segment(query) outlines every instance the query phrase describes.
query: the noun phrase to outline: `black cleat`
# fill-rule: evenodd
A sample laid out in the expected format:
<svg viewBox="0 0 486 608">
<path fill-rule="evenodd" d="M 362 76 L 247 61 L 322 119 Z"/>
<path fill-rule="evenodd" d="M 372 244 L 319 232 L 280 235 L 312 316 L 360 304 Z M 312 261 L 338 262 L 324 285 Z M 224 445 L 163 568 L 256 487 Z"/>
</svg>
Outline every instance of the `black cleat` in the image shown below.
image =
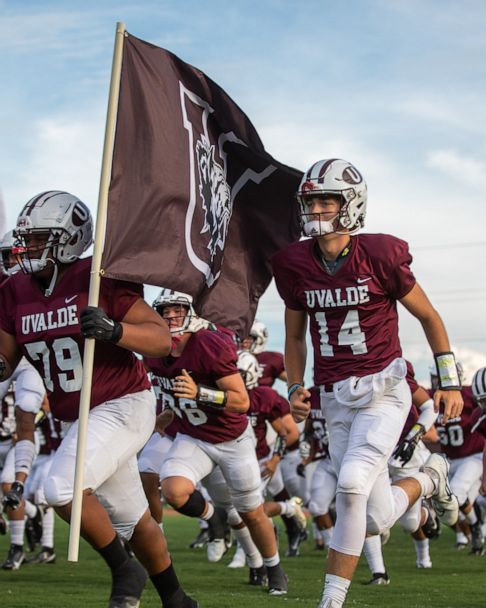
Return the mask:
<svg viewBox="0 0 486 608">
<path fill-rule="evenodd" d="M 266 586 L 268 582 L 267 574 L 265 566 L 262 566 L 258 568 L 249 568 L 249 584 L 253 586 Z"/>
<path fill-rule="evenodd" d="M 7 523 L 2 514 L 0 512 L 0 535 L 5 535 L 7 531 L 8 528 Z"/>
<path fill-rule="evenodd" d="M 470 525 L 471 533 L 471 554 L 480 556 L 484 555 L 484 538 L 482 532 L 481 525 L 478 520 L 474 525 Z"/>
<path fill-rule="evenodd" d="M 421 529 L 425 535 L 429 539 L 433 539 L 438 538 L 441 532 L 441 524 L 439 519 L 432 507 L 429 505 L 424 505 L 424 507 L 428 512 L 427 521 L 422 525 Z"/>
<path fill-rule="evenodd" d="M 205 529 L 201 529 L 196 538 L 190 543 L 189 548 L 192 549 L 197 549 L 202 548 L 206 545 L 209 540 L 209 531 L 206 527 Z"/>
<path fill-rule="evenodd" d="M 2 569 L 7 570 L 18 570 L 22 564 L 25 560 L 25 555 L 23 551 L 23 547 L 20 545 L 14 545 L 12 544 L 9 550 L 6 558 L 2 564 Z"/>
<path fill-rule="evenodd" d="M 35 556 L 27 560 L 26 559 L 26 563 L 32 564 L 47 563 L 51 563 L 49 564 L 55 563 L 56 559 L 56 555 L 53 548 L 42 547 L 41 551 Z"/>
<path fill-rule="evenodd" d="M 285 553 L 286 557 L 294 557 L 300 555 L 299 548 L 304 539 L 303 531 L 292 518 L 290 524 L 287 530 L 288 543 L 288 547 Z"/>
<path fill-rule="evenodd" d="M 390 580 L 388 575 L 385 571 L 384 573 L 373 573 L 372 579 L 363 584 L 368 585 L 388 585 L 390 584 Z"/>
<path fill-rule="evenodd" d="M 279 596 L 286 595 L 288 591 L 288 578 L 282 568 L 280 564 L 273 567 L 267 567 L 268 583 L 268 594 L 272 596 Z"/>
<path fill-rule="evenodd" d="M 182 588 L 179 588 L 175 593 L 169 600 L 164 603 L 164 608 L 199 608 L 198 602 L 186 595 Z"/>
</svg>

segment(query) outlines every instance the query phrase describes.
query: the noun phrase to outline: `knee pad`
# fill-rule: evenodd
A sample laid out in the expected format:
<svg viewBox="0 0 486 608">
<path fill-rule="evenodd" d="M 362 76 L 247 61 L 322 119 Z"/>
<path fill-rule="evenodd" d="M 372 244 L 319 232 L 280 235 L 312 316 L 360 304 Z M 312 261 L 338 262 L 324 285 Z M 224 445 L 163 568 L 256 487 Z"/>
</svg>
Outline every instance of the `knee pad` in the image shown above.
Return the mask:
<svg viewBox="0 0 486 608">
<path fill-rule="evenodd" d="M 336 493 L 339 492 L 349 494 L 366 494 L 366 488 L 368 484 L 367 472 L 363 471 L 362 467 L 356 466 L 356 463 L 349 462 L 343 465 L 339 473 Z"/>
<path fill-rule="evenodd" d="M 393 511 L 387 513 L 380 511 L 377 509 L 372 508 L 367 510 L 366 517 L 366 530 L 367 534 L 372 535 L 378 535 L 382 533 L 391 528 L 394 523 Z"/>
<path fill-rule="evenodd" d="M 405 533 L 412 533 L 417 531 L 420 526 L 420 517 L 421 513 L 420 508 L 418 511 L 411 509 L 404 514 L 399 520 L 400 525 Z"/>
<path fill-rule="evenodd" d="M 195 490 L 190 496 L 186 503 L 179 507 L 178 508 L 174 507 L 176 511 L 184 515 L 191 517 L 199 517 L 203 514 L 206 507 L 206 501 L 199 490 Z"/>
<path fill-rule="evenodd" d="M 43 488 L 45 499 L 50 507 L 63 506 L 71 502 L 73 498 L 73 489 L 72 484 L 65 479 L 54 476 L 46 478 Z"/>
</svg>

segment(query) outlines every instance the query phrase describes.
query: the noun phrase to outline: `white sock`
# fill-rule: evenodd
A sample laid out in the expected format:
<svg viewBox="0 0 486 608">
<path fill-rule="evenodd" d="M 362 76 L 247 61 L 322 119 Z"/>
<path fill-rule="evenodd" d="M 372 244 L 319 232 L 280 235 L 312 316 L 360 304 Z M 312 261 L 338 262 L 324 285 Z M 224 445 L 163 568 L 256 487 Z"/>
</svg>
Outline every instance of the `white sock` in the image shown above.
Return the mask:
<svg viewBox="0 0 486 608">
<path fill-rule="evenodd" d="M 382 553 L 381 539 L 379 535 L 375 535 L 366 538 L 364 544 L 363 550 L 367 560 L 371 573 L 385 573 L 386 571 Z"/>
<path fill-rule="evenodd" d="M 418 540 L 414 539 L 414 543 L 416 552 L 417 561 L 421 561 L 421 562 L 430 560 L 429 545 L 429 539 L 425 538 L 427 539 L 422 540 Z"/>
<path fill-rule="evenodd" d="M 41 542 L 42 547 L 53 548 L 54 546 L 54 528 L 55 516 L 53 507 L 48 507 L 44 513 L 43 522 L 43 526 Z"/>
<path fill-rule="evenodd" d="M 431 476 L 423 472 L 419 472 L 411 476 L 418 481 L 421 487 L 422 492 L 422 496 L 426 498 L 430 498 L 436 490 L 436 485 L 433 480 Z"/>
<path fill-rule="evenodd" d="M 277 552 L 274 556 L 273 556 L 269 558 L 263 558 L 263 564 L 267 567 L 272 567 L 276 566 L 280 563 L 280 559 L 278 551 Z"/>
<path fill-rule="evenodd" d="M 288 501 L 280 501 L 276 503 L 280 506 L 281 512 L 280 510 L 280 515 L 288 515 L 289 510 L 289 506 L 287 502 Z"/>
<path fill-rule="evenodd" d="M 465 518 L 467 522 L 471 525 L 472 525 L 476 524 L 478 520 L 475 512 L 473 508 L 469 513 L 465 514 Z"/>
<path fill-rule="evenodd" d="M 321 535 L 324 541 L 324 544 L 326 548 L 328 548 L 331 542 L 333 532 L 334 528 L 332 527 L 327 529 L 321 530 Z"/>
<path fill-rule="evenodd" d="M 247 557 L 249 567 L 254 568 L 260 568 L 263 564 L 263 559 L 259 551 L 251 537 L 249 529 L 246 527 L 239 529 L 233 529 L 234 535 Z"/>
<path fill-rule="evenodd" d="M 36 517 L 35 516 L 37 512 L 37 506 L 29 501 L 30 500 L 25 500 L 25 514 L 30 518 Z"/>
<path fill-rule="evenodd" d="M 344 603 L 351 581 L 336 575 L 326 574 L 325 579 L 325 585 L 322 600 L 330 599 L 333 603 L 333 608 L 341 608 Z"/>
<path fill-rule="evenodd" d="M 214 508 L 213 504 L 209 502 L 207 502 L 207 509 L 206 514 L 201 516 L 201 519 L 208 521 L 213 515 L 215 511 Z"/>
<path fill-rule="evenodd" d="M 24 538 L 25 524 L 25 520 L 24 519 L 20 520 L 10 520 L 9 524 L 10 534 L 10 540 L 11 544 L 23 546 Z"/>
</svg>

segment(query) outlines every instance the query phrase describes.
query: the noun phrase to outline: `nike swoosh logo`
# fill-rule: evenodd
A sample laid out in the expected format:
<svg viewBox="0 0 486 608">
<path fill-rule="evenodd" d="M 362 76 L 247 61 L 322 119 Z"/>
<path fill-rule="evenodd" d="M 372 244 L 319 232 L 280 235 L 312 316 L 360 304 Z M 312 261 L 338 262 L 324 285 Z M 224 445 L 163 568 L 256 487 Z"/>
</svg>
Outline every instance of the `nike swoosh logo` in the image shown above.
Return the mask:
<svg viewBox="0 0 486 608">
<path fill-rule="evenodd" d="M 368 277 L 366 278 L 358 278 L 357 281 L 358 284 L 364 283 L 372 279 L 372 277 Z"/>
<path fill-rule="evenodd" d="M 76 298 L 78 297 L 78 293 L 77 295 L 75 295 L 69 298 L 65 298 L 65 303 L 68 304 Z"/>
<path fill-rule="evenodd" d="M 114 327 L 114 321 L 110 319 L 104 318 L 106 319 L 102 319 L 111 327 Z"/>
</svg>

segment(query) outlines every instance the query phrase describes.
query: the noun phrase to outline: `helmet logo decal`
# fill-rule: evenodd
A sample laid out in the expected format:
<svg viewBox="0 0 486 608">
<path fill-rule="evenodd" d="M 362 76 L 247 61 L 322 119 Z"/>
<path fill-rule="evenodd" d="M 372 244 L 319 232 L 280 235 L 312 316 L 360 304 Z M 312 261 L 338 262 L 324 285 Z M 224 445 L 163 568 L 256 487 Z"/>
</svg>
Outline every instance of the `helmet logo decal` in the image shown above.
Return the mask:
<svg viewBox="0 0 486 608">
<path fill-rule="evenodd" d="M 270 164 L 259 172 L 246 168 L 241 174 L 228 168 L 228 153 L 224 147 L 230 145 L 247 147 L 246 143 L 237 137 L 233 131 L 223 133 L 216 121 L 210 122 L 210 116 L 215 111 L 209 103 L 191 91 L 179 80 L 180 102 L 183 125 L 188 134 L 189 158 L 189 199 L 187 207 L 185 223 L 185 241 L 187 254 L 193 266 L 204 275 L 207 287 L 211 287 L 219 277 L 223 261 L 225 244 L 228 233 L 234 202 L 241 189 L 250 182 L 259 184 L 276 170 L 275 166 Z"/>
<path fill-rule="evenodd" d="M 352 166 L 348 166 L 343 170 L 342 177 L 343 181 L 349 184 L 356 185 L 363 181 L 361 174 Z"/>
</svg>

